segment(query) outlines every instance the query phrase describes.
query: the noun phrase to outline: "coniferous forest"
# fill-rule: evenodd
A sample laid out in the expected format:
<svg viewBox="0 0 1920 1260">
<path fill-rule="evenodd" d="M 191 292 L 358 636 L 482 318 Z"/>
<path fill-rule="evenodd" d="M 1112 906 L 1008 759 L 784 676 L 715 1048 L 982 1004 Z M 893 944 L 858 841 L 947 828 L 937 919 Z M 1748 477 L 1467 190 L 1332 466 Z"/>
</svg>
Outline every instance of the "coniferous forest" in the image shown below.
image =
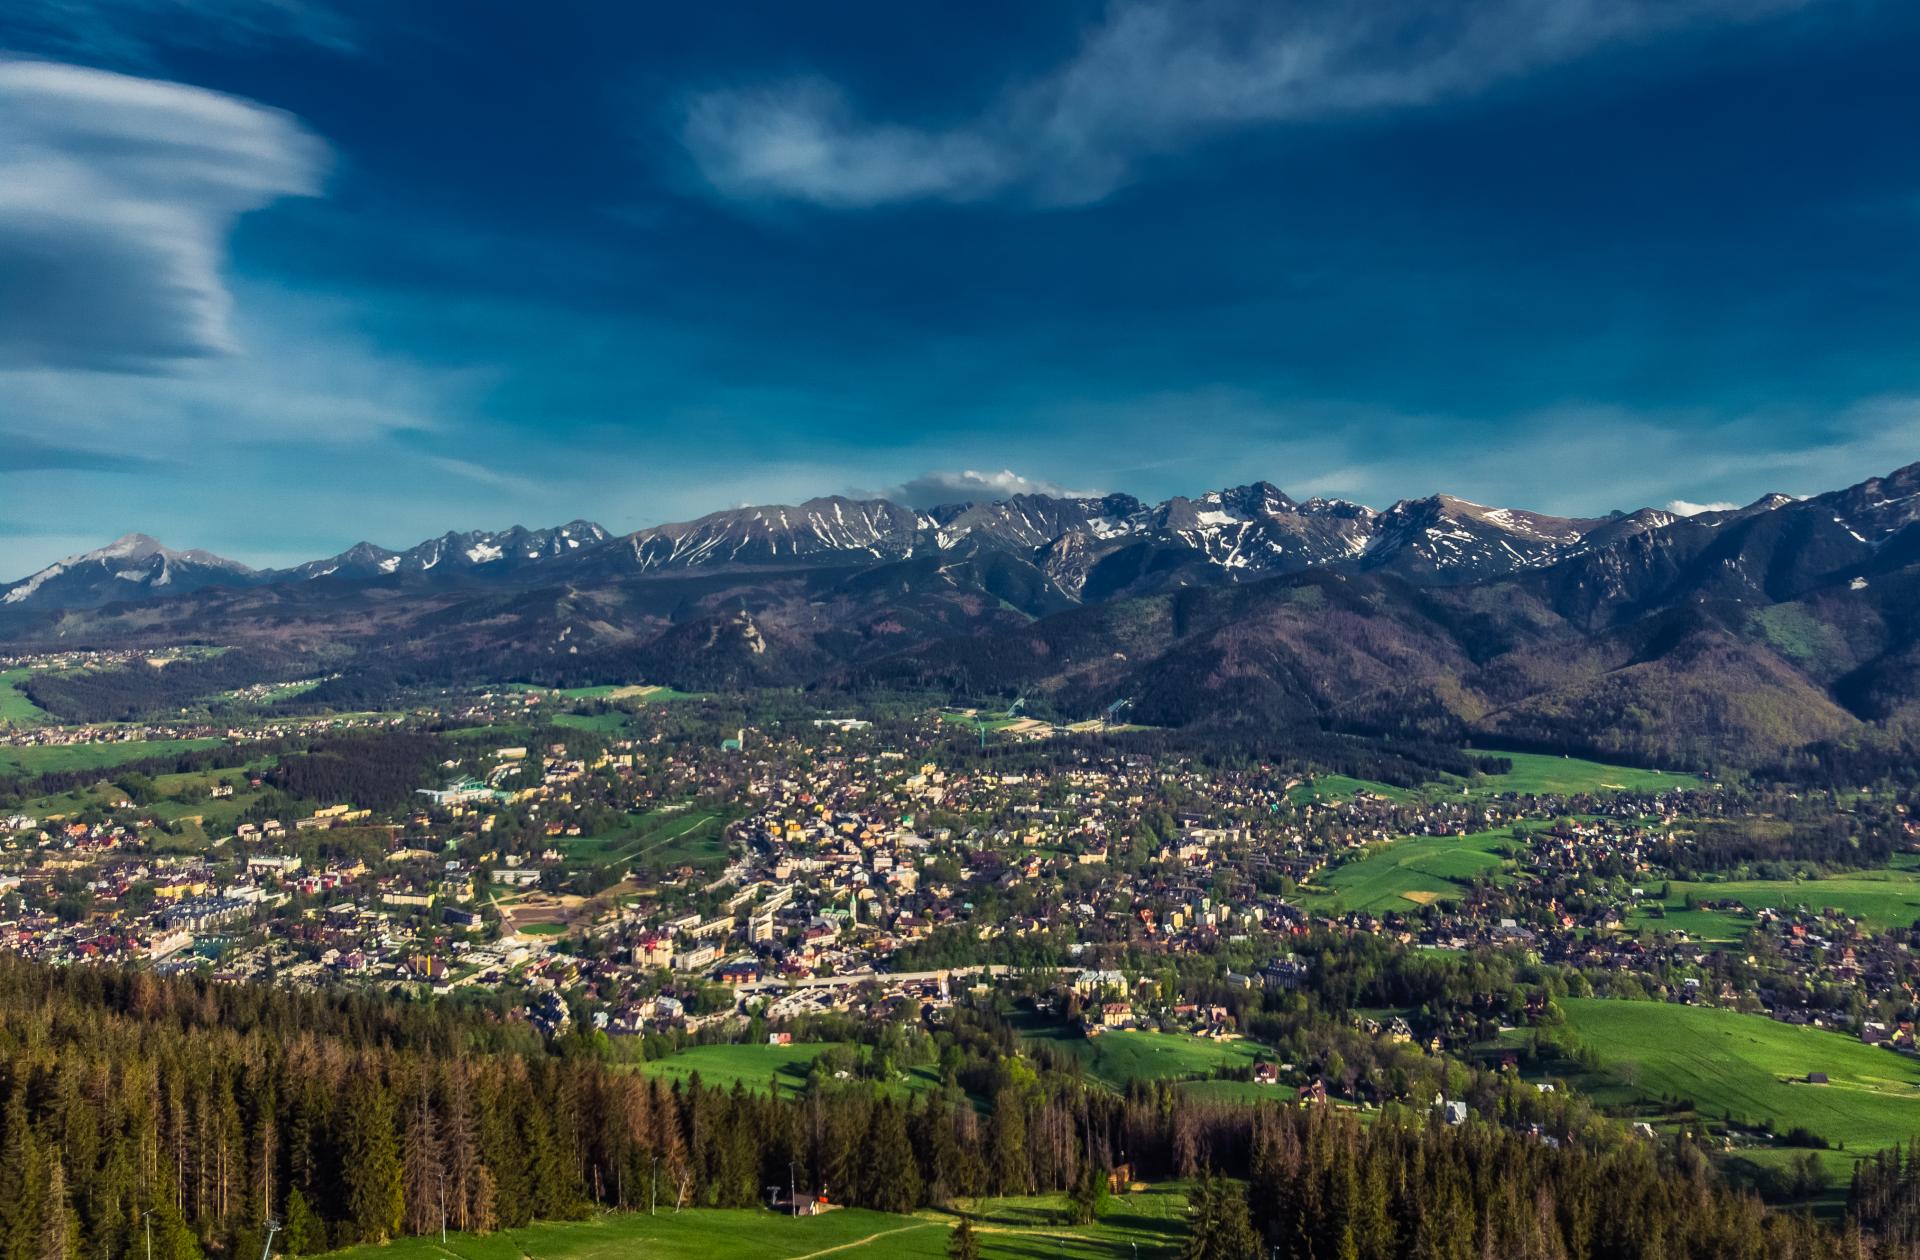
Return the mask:
<svg viewBox="0 0 1920 1260">
<path fill-rule="evenodd" d="M 1317 1260 L 1557 1258 L 1822 1257 L 1857 1254 L 1858 1236 L 1774 1212 L 1721 1186 L 1697 1150 L 1630 1140 L 1554 1145 L 1519 1130 L 1478 1122 L 1452 1129 L 1420 1114 L 1360 1116 L 1322 1107 L 1201 1103 L 1165 1086 L 1119 1093 L 957 1045 L 945 1056 L 951 1088 L 908 1101 L 865 1086 L 824 1085 L 792 1097 L 657 1082 L 606 1060 L 585 1036 L 544 1044 L 525 1026 L 470 1012 L 95 969 L 56 969 L 0 958 L 0 1242 L 7 1260 L 111 1260 L 145 1255 L 149 1227 L 156 1260 L 257 1255 L 266 1218 L 283 1222 L 275 1245 L 287 1255 L 447 1228 L 482 1231 L 604 1210 L 754 1205 L 790 1176 L 840 1202 L 899 1212 L 987 1193 L 1074 1192 L 1124 1163 L 1135 1176 L 1193 1178 L 1193 1256 L 1287 1255 Z M 1870 1230 L 1889 1223 L 1888 1240 L 1911 1238 L 1910 1177 L 1880 1171 L 1861 1217 Z"/>
</svg>

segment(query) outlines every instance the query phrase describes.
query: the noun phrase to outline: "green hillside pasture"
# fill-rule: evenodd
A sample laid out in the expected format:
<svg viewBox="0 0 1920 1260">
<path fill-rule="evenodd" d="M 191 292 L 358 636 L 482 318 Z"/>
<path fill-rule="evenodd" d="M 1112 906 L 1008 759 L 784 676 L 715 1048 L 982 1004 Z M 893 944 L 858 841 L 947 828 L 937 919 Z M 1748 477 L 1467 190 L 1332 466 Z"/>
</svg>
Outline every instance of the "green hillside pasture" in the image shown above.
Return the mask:
<svg viewBox="0 0 1920 1260">
<path fill-rule="evenodd" d="M 1405 800 L 1414 794 L 1407 790 L 1384 783 L 1335 774 L 1315 776 L 1289 790 L 1289 799 L 1297 804 L 1334 802 L 1349 799 L 1363 792 L 1397 801 Z"/>
<path fill-rule="evenodd" d="M 1752 921 L 1751 915 L 1714 911 L 1685 912 L 1684 903 L 1687 893 L 1706 900 L 1738 899 L 1749 909 L 1805 907 L 1816 914 L 1830 907 L 1857 918 L 1878 932 L 1905 929 L 1920 917 L 1920 870 L 1882 868 L 1811 880 L 1739 880 L 1716 882 L 1673 882 L 1664 905 L 1668 912 L 1665 921 L 1637 914 L 1630 926 L 1646 926 L 1656 931 L 1680 927 L 1705 940 L 1738 940 Z"/>
<path fill-rule="evenodd" d="M 218 746 L 223 741 L 209 738 L 136 741 L 48 746 L 0 746 L 0 775 L 20 773 L 33 774 L 74 770 L 102 769 L 152 757 L 166 756 Z"/>
<path fill-rule="evenodd" d="M 27 669 L 0 671 L 0 727 L 37 725 L 50 720 L 52 716 L 35 704 L 19 686 L 30 676 Z"/>
<path fill-rule="evenodd" d="M 1468 790 L 1483 793 L 1510 793 L 1544 795 L 1595 794 L 1621 790 L 1655 792 L 1702 784 L 1698 776 L 1680 772 L 1664 772 L 1612 765 L 1559 755 L 1510 752 L 1493 749 L 1474 749 L 1474 753 L 1510 759 L 1513 767 L 1508 774 L 1483 776 L 1472 781 Z"/>
<path fill-rule="evenodd" d="M 544 1224 L 482 1236 L 452 1234 L 443 1247 L 438 1236 L 412 1237 L 330 1253 L 330 1260 L 619 1260 L 640 1256 L 663 1260 L 808 1260 L 827 1256 L 944 1260 L 954 1214 L 930 1211 L 907 1217 L 849 1208 L 801 1219 L 753 1209 L 691 1209 L 675 1213 L 664 1178 L 657 1213 L 605 1214 L 585 1221 Z M 986 1260 L 1029 1260 L 1038 1254 L 1065 1260 L 1125 1260 L 1176 1256 L 1186 1235 L 1184 1186 L 1166 1185 L 1115 1197 L 1106 1216 L 1096 1226 L 1067 1226 L 1064 1196 L 983 1199 L 968 1206 Z"/>
<path fill-rule="evenodd" d="M 1702 1113 L 1717 1117 L 1729 1112 L 1740 1124 L 1770 1124 L 1776 1134 L 1800 1125 L 1857 1155 L 1904 1143 L 1920 1133 L 1920 1063 L 1836 1032 L 1786 1025 L 1763 1016 L 1678 1004 L 1571 998 L 1563 1003 L 1573 1033 L 1599 1056 L 1603 1081 L 1651 1103 L 1664 1098 L 1691 1098 Z M 1827 1072 L 1831 1084 L 1810 1086 L 1803 1081 L 1809 1072 Z"/>
<path fill-rule="evenodd" d="M 1314 889 L 1301 892 L 1301 903 L 1317 910 L 1363 910 L 1377 913 L 1407 909 L 1459 894 L 1478 876 L 1498 876 L 1505 864 L 1504 852 L 1517 845 L 1508 828 L 1457 837 L 1425 836 L 1400 838 L 1374 848 L 1364 856 L 1323 873 Z"/>
<path fill-rule="evenodd" d="M 1348 799 L 1363 791 L 1400 802 L 1417 796 L 1457 796 L 1464 786 L 1469 795 L 1521 794 L 1544 795 L 1600 794 L 1623 790 L 1656 792 L 1701 783 L 1697 776 L 1632 768 L 1555 755 L 1474 749 L 1473 754 L 1509 758 L 1513 767 L 1508 774 L 1477 776 L 1467 781 L 1451 774 L 1412 790 L 1343 775 L 1321 775 L 1295 787 L 1288 795 L 1297 803 L 1318 803 Z"/>
<path fill-rule="evenodd" d="M 670 1082 L 686 1080 L 697 1072 L 704 1085 L 729 1090 L 737 1083 L 754 1092 L 765 1093 L 771 1084 L 777 1087 L 782 1096 L 791 1096 L 805 1086 L 812 1065 L 827 1049 L 848 1048 L 848 1043 L 812 1043 L 783 1046 L 763 1044 L 720 1044 L 689 1047 L 666 1057 L 636 1065 L 642 1073 Z M 938 1072 L 928 1068 L 913 1068 L 887 1086 L 889 1090 L 914 1093 L 939 1087 Z"/>
<path fill-rule="evenodd" d="M 1108 1032 L 1092 1038 L 1083 1037 L 1064 1026 L 1046 1026 L 1028 1030 L 1024 1034 L 1030 1041 L 1052 1045 L 1078 1058 L 1086 1076 L 1120 1090 L 1131 1080 L 1194 1080 L 1211 1077 L 1221 1068 L 1246 1068 L 1270 1054 L 1257 1044 L 1244 1040 L 1218 1041 L 1188 1034 L 1138 1030 Z"/>
</svg>

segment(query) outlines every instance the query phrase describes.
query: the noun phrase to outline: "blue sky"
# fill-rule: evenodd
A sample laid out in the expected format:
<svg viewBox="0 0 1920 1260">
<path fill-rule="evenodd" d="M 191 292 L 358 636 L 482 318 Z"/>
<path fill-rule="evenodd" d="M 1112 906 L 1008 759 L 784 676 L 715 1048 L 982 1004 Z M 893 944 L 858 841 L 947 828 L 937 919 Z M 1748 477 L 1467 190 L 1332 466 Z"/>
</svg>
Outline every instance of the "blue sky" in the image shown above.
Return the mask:
<svg viewBox="0 0 1920 1260">
<path fill-rule="evenodd" d="M 362 538 L 399 547 L 444 530 L 593 518 L 618 531 L 737 504 L 858 490 L 948 500 L 1032 486 L 1164 496 L 1255 479 L 1380 504 L 1437 490 L 1564 513 L 1819 491 L 1920 459 L 1919 8 L 1870 0 L 1131 1 L 1108 4 L 321 4 L 298 0 L 13 0 L 0 9 L 0 580 L 133 529 L 266 565 L 326 555 Z"/>
</svg>

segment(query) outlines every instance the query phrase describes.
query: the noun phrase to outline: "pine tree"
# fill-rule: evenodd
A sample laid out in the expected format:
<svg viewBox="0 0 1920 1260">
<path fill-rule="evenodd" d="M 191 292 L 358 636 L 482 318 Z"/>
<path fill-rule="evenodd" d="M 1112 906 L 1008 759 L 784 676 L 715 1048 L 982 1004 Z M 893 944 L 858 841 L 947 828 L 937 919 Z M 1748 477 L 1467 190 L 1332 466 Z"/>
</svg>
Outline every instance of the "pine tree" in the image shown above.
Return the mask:
<svg viewBox="0 0 1920 1260">
<path fill-rule="evenodd" d="M 1239 1186 L 1209 1172 L 1203 1172 L 1190 1193 L 1191 1233 L 1182 1252 L 1183 1260 L 1256 1260 L 1258 1241 L 1253 1229 L 1244 1192 Z"/>
<path fill-rule="evenodd" d="M 326 1249 L 325 1225 L 313 1212 L 304 1193 L 296 1186 L 288 1193 L 285 1211 L 285 1223 L 278 1240 L 284 1255 L 295 1256 L 314 1254 Z"/>
<path fill-rule="evenodd" d="M 356 1239 L 365 1242 L 383 1242 L 397 1233 L 402 1225 L 405 1205 L 401 1164 L 395 1135 L 391 1104 L 383 1086 L 363 1077 L 354 1087 L 347 1100 L 345 1118 L 345 1164 L 341 1172 L 346 1185 L 348 1214 Z"/>
<path fill-rule="evenodd" d="M 447 1187 L 437 1119 L 423 1081 L 417 1089 L 414 1105 L 410 1109 L 402 1145 L 403 1182 L 406 1206 L 406 1229 L 413 1234 L 427 1234 L 438 1230 L 451 1213 L 447 1200 Z"/>
<path fill-rule="evenodd" d="M 900 1108 L 890 1099 L 883 1099 L 875 1109 L 870 1120 L 864 1160 L 865 1174 L 862 1197 L 867 1205 L 881 1211 L 903 1213 L 912 1211 L 920 1203 L 921 1179 Z"/>
<path fill-rule="evenodd" d="M 1024 1107 L 1017 1093 L 1010 1089 L 1001 1091 L 996 1097 L 991 1122 L 991 1176 L 997 1193 L 1017 1195 L 1026 1194 L 1030 1188 L 1030 1161 L 1028 1152 Z"/>
<path fill-rule="evenodd" d="M 950 1235 L 947 1246 L 947 1254 L 950 1260 L 980 1260 L 980 1245 L 969 1216 L 962 1214 Z"/>
<path fill-rule="evenodd" d="M 1072 1223 L 1079 1225 L 1092 1224 L 1104 1214 L 1109 1200 L 1108 1172 L 1089 1158 L 1082 1160 L 1080 1172 L 1069 1195 Z"/>
<path fill-rule="evenodd" d="M 48 1161 L 44 1193 L 40 1207 L 40 1227 L 38 1243 L 35 1252 L 36 1260 L 70 1260 L 74 1253 L 75 1236 L 70 1206 L 68 1200 L 63 1159 L 56 1157 Z"/>
</svg>

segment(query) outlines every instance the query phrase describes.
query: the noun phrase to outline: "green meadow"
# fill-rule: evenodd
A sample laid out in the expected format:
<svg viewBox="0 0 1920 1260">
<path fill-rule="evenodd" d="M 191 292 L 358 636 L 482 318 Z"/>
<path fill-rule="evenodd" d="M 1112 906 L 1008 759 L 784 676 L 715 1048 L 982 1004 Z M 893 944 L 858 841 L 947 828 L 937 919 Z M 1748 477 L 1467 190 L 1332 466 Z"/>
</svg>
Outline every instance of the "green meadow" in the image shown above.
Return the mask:
<svg viewBox="0 0 1920 1260">
<path fill-rule="evenodd" d="M 955 1215 L 945 1212 L 894 1215 L 850 1208 L 799 1218 L 756 1209 L 690 1209 L 674 1213 L 664 1181 L 657 1212 L 606 1213 L 583 1221 L 547 1223 L 482 1236 L 451 1234 L 443 1246 L 438 1235 L 406 1238 L 329 1253 L 332 1260 L 623 1260 L 638 1256 L 670 1260 L 807 1260 L 827 1256 L 943 1260 Z M 1091 1226 L 1068 1226 L 1064 1196 L 983 1199 L 967 1205 L 986 1260 L 1026 1260 L 1041 1256 L 1066 1260 L 1109 1260 L 1176 1256 L 1186 1235 L 1184 1187 L 1165 1185 L 1115 1197 L 1104 1219 Z M 645 1200 L 644 1190 L 629 1190 L 629 1199 Z"/>
<path fill-rule="evenodd" d="M 1803 907 L 1817 914 L 1829 907 L 1857 918 L 1876 931 L 1903 930 L 1920 918 L 1920 870 L 1897 867 L 1847 873 L 1835 877 L 1804 880 L 1673 881 L 1663 905 L 1667 913 L 1663 920 L 1637 911 L 1629 926 L 1671 931 L 1679 927 L 1706 941 L 1738 941 L 1753 921 L 1751 914 L 1723 911 L 1685 911 L 1684 904 L 1688 893 L 1701 900 L 1738 900 L 1750 911 L 1765 907 L 1784 909 Z"/>
<path fill-rule="evenodd" d="M 1263 1085 L 1252 1082 L 1228 1079 L 1207 1079 L 1181 1083 L 1179 1087 L 1183 1094 L 1207 1101 L 1240 1105 L 1252 1105 L 1264 1102 L 1293 1100 L 1298 1092 L 1293 1087 L 1282 1085 Z"/>
<path fill-rule="evenodd" d="M 1584 1083 L 1600 1098 L 1653 1104 L 1672 1099 L 1692 1099 L 1699 1113 L 1716 1118 L 1730 1114 L 1737 1123 L 1768 1126 L 1776 1135 L 1801 1126 L 1856 1155 L 1903 1143 L 1920 1133 L 1920 1062 L 1832 1031 L 1786 1025 L 1762 1015 L 1666 1003 L 1571 998 L 1563 1002 L 1573 1034 L 1600 1059 L 1596 1079 Z M 1808 1073 L 1827 1073 L 1830 1084 L 1804 1083 Z"/>
<path fill-rule="evenodd" d="M 18 726 L 37 725 L 52 719 L 50 715 L 39 707 L 20 688 L 29 675 L 29 671 L 23 668 L 0 672 L 0 726 Z"/>
<path fill-rule="evenodd" d="M 1701 782 L 1696 775 L 1625 767 L 1558 755 L 1512 752 L 1493 749 L 1474 749 L 1476 753 L 1510 759 L 1513 768 L 1507 774 L 1480 776 L 1471 782 L 1469 791 L 1547 795 L 1594 794 L 1616 791 L 1656 792 L 1687 786 L 1698 786 Z"/>
<path fill-rule="evenodd" d="M 765 1044 L 720 1044 L 689 1047 L 663 1058 L 637 1064 L 638 1071 L 670 1082 L 687 1080 L 697 1073 L 705 1086 L 731 1090 L 735 1084 L 761 1094 L 774 1087 L 783 1096 L 790 1096 L 804 1088 L 816 1059 L 831 1049 L 852 1049 L 851 1043 L 829 1042 L 781 1046 Z M 932 1068 L 912 1068 L 886 1085 L 889 1090 L 914 1093 L 939 1087 L 939 1075 Z"/>
<path fill-rule="evenodd" d="M 1132 1080 L 1177 1080 L 1207 1078 L 1224 1068 L 1246 1068 L 1263 1058 L 1273 1057 L 1256 1043 L 1243 1040 L 1217 1041 L 1188 1034 L 1138 1030 L 1113 1031 L 1091 1038 L 1080 1036 L 1064 1025 L 1032 1025 L 1022 1033 L 1029 1042 L 1050 1045 L 1077 1058 L 1086 1076 L 1119 1090 Z"/>
<path fill-rule="evenodd" d="M 1322 873 L 1314 887 L 1301 889 L 1299 901 L 1316 910 L 1363 910 L 1377 913 L 1410 908 L 1461 894 L 1477 877 L 1498 877 L 1507 859 L 1502 855 L 1517 844 L 1508 828 L 1456 837 L 1431 836 L 1403 837 L 1372 848 L 1363 856 Z"/>
<path fill-rule="evenodd" d="M 1316 776 L 1294 787 L 1288 795 L 1295 803 L 1324 803 L 1348 799 L 1363 792 L 1397 801 L 1429 796 L 1506 794 L 1541 795 L 1602 794 L 1617 791 L 1656 792 L 1701 783 L 1696 775 L 1639 769 L 1557 755 L 1515 752 L 1492 749 L 1473 749 L 1473 754 L 1506 758 L 1512 763 L 1509 773 L 1495 775 L 1475 775 L 1468 779 L 1446 774 L 1416 790 L 1335 774 Z"/>
<path fill-rule="evenodd" d="M 1289 797 L 1295 804 L 1328 803 L 1349 799 L 1363 792 L 1397 801 L 1409 799 L 1416 793 L 1380 782 L 1333 774 L 1314 777 L 1297 785 L 1288 792 Z"/>
<path fill-rule="evenodd" d="M 629 815 L 625 824 L 610 834 L 568 838 L 560 843 L 569 866 L 575 869 L 635 863 L 661 867 L 708 864 L 725 859 L 723 831 L 727 815 L 718 809 L 658 811 Z"/>
<path fill-rule="evenodd" d="M 102 769 L 148 758 L 166 756 L 218 746 L 223 741 L 209 738 L 136 741 L 49 746 L 0 746 L 0 775 L 15 773 L 35 774 L 74 770 Z"/>
</svg>

